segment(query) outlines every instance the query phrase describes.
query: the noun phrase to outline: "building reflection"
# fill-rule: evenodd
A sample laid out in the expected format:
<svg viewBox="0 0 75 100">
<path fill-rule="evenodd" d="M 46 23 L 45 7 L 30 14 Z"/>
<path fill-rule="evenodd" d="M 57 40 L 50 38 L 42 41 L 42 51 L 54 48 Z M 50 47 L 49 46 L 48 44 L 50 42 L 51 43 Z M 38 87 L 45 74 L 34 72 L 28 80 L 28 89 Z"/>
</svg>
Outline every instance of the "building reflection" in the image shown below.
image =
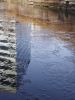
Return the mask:
<svg viewBox="0 0 75 100">
<path fill-rule="evenodd" d="M 17 77 L 16 68 L 16 39 L 15 35 L 16 37 L 15 28 L 15 23 L 13 18 L 8 19 L 6 15 L 4 13 L 4 16 L 1 15 L 0 18 L 0 88 L 3 92 L 4 90 L 7 91 L 12 91 L 12 92 L 16 91 L 16 75 Z"/>
<path fill-rule="evenodd" d="M 22 75 L 26 73 L 26 68 L 28 67 L 30 60 L 30 35 L 25 32 L 26 28 L 19 23 L 16 24 L 16 20 L 15 16 L 8 17 L 5 13 L 4 14 L 0 16 L 0 90 L 5 91 L 17 92 L 16 91 L 18 86 L 19 87 L 20 86 L 20 82 L 22 77 Z M 25 28 L 22 28 L 23 27 Z"/>
<path fill-rule="evenodd" d="M 26 74 L 26 71 L 30 62 L 30 53 L 31 51 L 30 46 L 31 48 L 30 43 L 30 32 L 31 26 L 29 24 L 25 24 L 18 22 L 16 25 L 16 50 L 17 54 L 16 58 L 17 64 L 17 85 L 20 85 L 22 82 L 22 76 Z"/>
</svg>

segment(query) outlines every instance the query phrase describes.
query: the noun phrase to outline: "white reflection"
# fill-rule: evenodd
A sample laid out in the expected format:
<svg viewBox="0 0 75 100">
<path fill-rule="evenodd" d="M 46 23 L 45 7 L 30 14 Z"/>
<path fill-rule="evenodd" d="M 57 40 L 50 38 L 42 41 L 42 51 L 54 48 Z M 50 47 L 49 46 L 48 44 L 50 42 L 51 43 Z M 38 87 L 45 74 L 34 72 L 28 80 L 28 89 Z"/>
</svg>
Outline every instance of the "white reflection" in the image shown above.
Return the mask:
<svg viewBox="0 0 75 100">
<path fill-rule="evenodd" d="M 16 37 L 15 26 L 15 22 L 16 24 L 15 18 L 13 18 L 7 19 L 9 18 L 4 15 L 3 17 L 0 17 L 0 89 L 3 91 L 7 90 L 10 91 L 15 92 L 16 90 L 16 79 L 17 75 L 16 68 Z"/>
</svg>

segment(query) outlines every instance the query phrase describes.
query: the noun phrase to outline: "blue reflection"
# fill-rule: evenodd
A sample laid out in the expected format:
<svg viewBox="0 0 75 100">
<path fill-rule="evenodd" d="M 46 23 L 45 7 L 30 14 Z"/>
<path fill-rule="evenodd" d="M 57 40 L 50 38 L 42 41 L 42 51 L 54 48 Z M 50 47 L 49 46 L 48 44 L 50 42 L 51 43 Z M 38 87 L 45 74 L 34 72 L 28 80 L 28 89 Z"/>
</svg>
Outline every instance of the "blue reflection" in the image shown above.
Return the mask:
<svg viewBox="0 0 75 100">
<path fill-rule="evenodd" d="M 21 79 L 22 75 L 26 73 L 26 70 L 30 62 L 30 51 L 31 53 L 30 48 L 30 32 L 31 26 L 29 24 L 25 24 L 17 23 L 16 26 L 16 50 L 17 54 L 16 58 L 17 64 L 17 78 L 18 78 L 17 82 L 18 86 L 22 81 Z"/>
</svg>

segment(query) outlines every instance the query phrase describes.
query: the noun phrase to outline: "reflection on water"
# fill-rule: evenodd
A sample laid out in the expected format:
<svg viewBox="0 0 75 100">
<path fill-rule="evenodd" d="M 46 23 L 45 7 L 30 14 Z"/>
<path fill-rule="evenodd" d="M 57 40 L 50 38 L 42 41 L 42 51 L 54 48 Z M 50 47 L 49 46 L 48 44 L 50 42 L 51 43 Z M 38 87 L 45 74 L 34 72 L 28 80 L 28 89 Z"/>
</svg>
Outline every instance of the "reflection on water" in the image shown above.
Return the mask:
<svg viewBox="0 0 75 100">
<path fill-rule="evenodd" d="M 64 11 L 60 10 L 58 12 L 49 10 L 50 9 L 36 8 L 32 6 L 28 6 L 28 5 L 24 7 L 23 11 L 19 11 L 22 9 L 18 9 L 16 12 L 18 16 L 17 15 L 17 19 L 23 23 L 24 22 L 30 22 L 37 25 L 40 25 L 45 28 L 49 28 L 51 31 L 58 32 L 75 32 L 75 19 L 74 21 L 75 15 L 74 14 L 70 14 L 68 11 Z"/>
<path fill-rule="evenodd" d="M 12 18 L 8 21 L 10 22 L 6 22 L 9 20 L 5 17 L 5 20 L 1 14 L 0 19 L 0 88 L 2 91 L 5 90 L 12 91 L 16 91 L 16 75 L 17 77 L 16 68 L 16 41 L 15 34 L 16 36 L 15 29 L 15 21 L 13 24 L 13 20 Z M 11 26 L 11 24 L 12 25 L 12 29 Z M 13 30 L 12 32 L 11 29 Z"/>
<path fill-rule="evenodd" d="M 22 95 L 22 98 L 26 100 L 28 99 L 31 100 L 74 100 L 75 98 L 75 78 L 74 80 L 75 72 L 75 26 L 74 15 L 71 15 L 67 13 L 67 15 L 65 15 L 65 12 L 61 11 L 57 12 L 53 12 L 48 10 L 41 9 L 37 9 L 35 8 L 28 16 L 27 14 L 27 12 L 25 17 L 21 16 L 17 17 L 19 21 L 23 24 L 25 22 L 31 25 L 31 61 L 27 72 L 28 73 L 23 76 L 23 83 L 20 88 L 20 91 Z M 25 80 L 28 79 L 28 81 Z M 25 94 L 25 98 L 24 96 Z M 36 13 L 33 13 L 34 12 Z"/>
<path fill-rule="evenodd" d="M 12 75 L 12 74 L 8 74 L 8 68 L 10 65 L 11 61 L 15 61 L 15 63 L 14 68 L 10 67 L 11 72 L 13 73 L 13 69 L 15 73 L 16 72 L 15 76 L 11 78 L 14 80 L 17 80 L 17 84 L 18 88 L 14 85 L 13 85 L 12 89 L 17 88 L 17 89 L 16 93 L 12 93 L 8 92 L 8 93 L 1 92 L 0 94 L 0 98 L 2 98 L 2 100 L 22 100 L 20 99 L 27 100 L 75 100 L 75 52 L 75 22 L 74 18 L 75 16 L 68 13 L 69 12 L 66 13 L 62 11 L 57 12 L 51 11 L 47 9 L 43 9 L 30 7 L 25 6 L 25 11 L 24 13 L 20 11 L 19 12 L 18 16 L 16 15 L 17 24 L 15 20 L 12 21 L 15 23 L 15 29 L 14 26 L 9 28 L 8 27 L 7 34 L 2 33 L 4 29 L 2 25 L 2 23 L 0 26 L 1 31 L 0 32 L 2 38 L 0 38 L 0 48 L 1 54 L 0 52 L 0 57 L 4 57 L 2 62 L 4 64 L 5 60 L 4 59 L 8 59 L 9 63 L 8 61 L 9 66 L 5 67 L 8 64 L 3 65 L 2 66 L 0 71 L 3 73 L 2 79 L 4 75 L 8 75 L 8 77 Z M 8 48 L 8 41 L 10 45 L 10 43 L 9 39 L 11 40 L 13 45 L 10 46 L 14 56 L 9 57 Z M 4 80 L 1 80 L 1 82 L 5 82 L 9 84 L 5 84 L 1 83 L 3 84 L 1 85 L 5 87 L 9 86 L 10 79 L 8 82 Z M 15 14 L 15 12 L 7 12 L 10 20 L 11 16 Z M 30 60 L 30 35 L 31 37 L 31 63 Z M 6 73 L 3 72 L 7 69 Z M 15 38 L 11 38 L 12 35 Z M 14 57 L 14 60 L 10 59 Z M 1 23 L 4 21 L 0 20 Z M 11 82 L 10 86 L 12 86 Z M 10 23 L 9 25 L 6 26 L 10 26 Z M 21 9 L 16 9 L 19 10 Z M 11 33 L 10 35 L 8 34 Z"/>
<path fill-rule="evenodd" d="M 10 17 L 7 16 L 6 13 L 2 13 L 0 17 L 0 90 L 5 91 L 17 92 L 16 91 L 18 86 L 19 88 L 20 84 L 20 83 L 22 76 L 24 73 L 30 61 L 30 39 L 29 34 L 25 34 L 24 32 L 26 27 L 25 25 L 21 25 L 20 23 L 16 24 L 16 18 L 14 16 Z M 25 26 L 23 29 L 22 26 Z"/>
<path fill-rule="evenodd" d="M 17 49 L 16 47 L 17 54 L 16 58 L 17 62 L 17 73 L 18 75 L 17 80 L 20 80 L 16 82 L 18 82 L 19 85 L 22 81 L 21 76 L 22 78 L 23 74 L 26 74 L 26 71 L 30 62 L 30 51 L 31 53 L 30 48 L 30 32 L 31 26 L 28 24 L 17 23 L 16 26 L 16 43 L 17 47 L 16 45 Z"/>
</svg>

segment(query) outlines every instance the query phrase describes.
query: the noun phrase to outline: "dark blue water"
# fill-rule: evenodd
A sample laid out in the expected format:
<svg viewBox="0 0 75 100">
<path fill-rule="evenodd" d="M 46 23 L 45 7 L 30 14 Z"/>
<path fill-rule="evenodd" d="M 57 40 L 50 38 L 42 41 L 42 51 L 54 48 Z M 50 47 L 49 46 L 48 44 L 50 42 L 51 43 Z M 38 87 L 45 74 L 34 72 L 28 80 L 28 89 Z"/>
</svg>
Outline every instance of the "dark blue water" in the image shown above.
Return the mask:
<svg viewBox="0 0 75 100">
<path fill-rule="evenodd" d="M 74 16 L 64 17 L 66 15 L 59 16 L 61 15 L 56 13 L 56 14 L 51 12 L 51 13 L 48 11 L 43 11 L 49 20 L 39 20 L 39 22 L 36 18 L 33 22 L 28 21 L 28 23 L 18 22 L 15 24 L 16 30 L 16 63 L 17 63 L 16 67 L 17 71 L 16 69 L 17 74 L 14 82 L 18 84 L 15 86 L 16 90 L 17 91 L 12 92 L 3 90 L 2 89 L 0 90 L 4 92 L 0 92 L 0 100 L 75 100 L 75 27 Z M 7 85 L 8 84 L 4 85 L 7 86 Z"/>
</svg>

